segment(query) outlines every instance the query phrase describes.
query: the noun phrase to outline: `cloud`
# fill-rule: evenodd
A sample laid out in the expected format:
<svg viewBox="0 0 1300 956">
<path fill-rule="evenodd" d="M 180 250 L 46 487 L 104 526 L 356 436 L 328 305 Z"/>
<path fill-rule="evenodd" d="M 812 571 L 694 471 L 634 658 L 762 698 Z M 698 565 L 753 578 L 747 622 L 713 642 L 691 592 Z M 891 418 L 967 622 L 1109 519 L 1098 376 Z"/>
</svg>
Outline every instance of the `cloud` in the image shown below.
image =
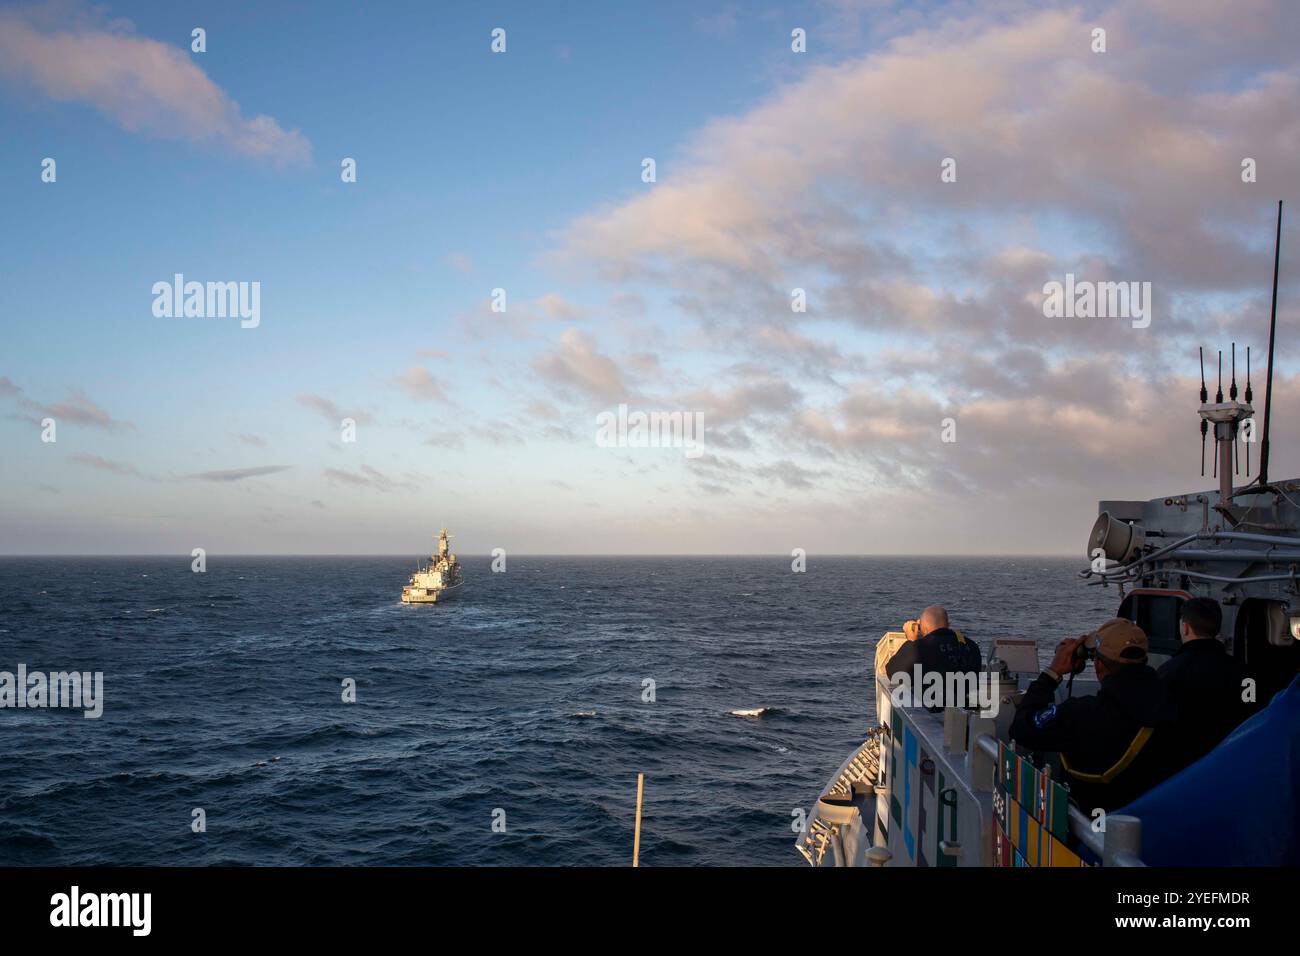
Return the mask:
<svg viewBox="0 0 1300 956">
<path fill-rule="evenodd" d="M 102 24 L 87 16 L 74 17 L 72 22 L 50 24 L 49 11 L 0 11 L 0 76 L 56 101 L 87 103 L 128 131 L 201 144 L 217 143 L 243 155 L 280 164 L 307 162 L 310 158 L 310 142 L 297 130 L 286 131 L 269 115 L 244 116 L 239 106 L 198 67 L 187 50 L 134 35 L 124 22 Z"/>
<path fill-rule="evenodd" d="M 791 460 L 786 459 L 755 470 L 755 474 L 763 478 L 778 481 L 786 487 L 792 489 L 810 489 L 814 487 L 814 480 L 828 472 L 803 468 Z"/>
<path fill-rule="evenodd" d="M 403 488 L 415 487 L 411 482 L 396 481 L 374 468 L 366 465 L 361 465 L 357 472 L 350 472 L 342 469 L 330 468 L 324 469 L 324 474 L 332 482 L 358 487 L 365 487 L 387 493 Z"/>
<path fill-rule="evenodd" d="M 564 417 L 558 408 L 552 403 L 543 399 L 539 399 L 530 402 L 526 407 L 525 412 L 532 417 L 551 422 L 562 421 Z"/>
<path fill-rule="evenodd" d="M 7 378 L 0 378 L 0 397 L 16 398 L 19 406 L 26 412 L 26 420 L 37 422 L 46 417 L 53 418 L 58 424 L 70 423 L 112 431 L 132 429 L 136 427 L 129 422 L 116 419 L 79 388 L 70 389 L 68 398 L 60 402 L 44 403 L 27 398 L 23 389 Z"/>
<path fill-rule="evenodd" d="M 616 362 L 599 351 L 592 337 L 576 329 L 569 329 L 562 333 L 558 346 L 534 360 L 533 367 L 544 378 L 560 386 L 574 389 L 588 396 L 604 401 L 627 400 L 629 391 L 622 372 Z"/>
<path fill-rule="evenodd" d="M 134 465 L 91 454 L 83 453 L 76 453 L 70 456 L 73 462 L 99 470 L 127 477 L 144 477 Z"/>
<path fill-rule="evenodd" d="M 200 480 L 219 483 L 227 483 L 239 481 L 249 478 L 265 476 L 285 471 L 292 467 L 287 465 L 272 465 L 270 466 L 259 466 L 239 469 L 215 470 L 185 475 L 181 478 Z"/>
<path fill-rule="evenodd" d="M 789 412 L 800 403 L 801 393 L 781 377 L 766 375 L 745 381 L 724 391 L 708 388 L 691 391 L 681 395 L 675 403 L 691 411 L 701 411 L 709 424 L 723 424 L 743 422 L 763 414 Z"/>
<path fill-rule="evenodd" d="M 361 411 L 346 412 L 332 400 L 313 393 L 301 393 L 296 398 L 298 403 L 317 412 L 337 427 L 346 418 L 351 418 L 359 424 L 366 423 L 371 420 L 368 413 Z"/>
<path fill-rule="evenodd" d="M 534 361 L 546 384 L 609 400 L 625 394 L 631 372 L 647 406 L 703 410 L 709 447 L 734 457 L 694 465 L 727 478 L 714 487 L 759 489 L 765 482 L 832 502 L 846 490 L 885 487 L 896 495 L 1038 495 L 1052 516 L 1051 497 L 1156 493 L 1196 483 L 1194 447 L 1186 460 L 1150 454 L 1151 442 L 1196 429 L 1194 393 L 1183 376 L 1195 369 L 1195 345 L 1255 344 L 1257 394 L 1261 388 L 1275 192 L 1300 179 L 1300 53 L 1273 38 L 1294 25 L 1294 11 L 1278 0 L 1250 0 L 1250 16 L 1209 3 L 1082 4 L 1054 9 L 1008 0 L 992 11 L 959 2 L 917 14 L 889 11 L 886 42 L 835 65 L 813 65 L 753 109 L 702 127 L 655 186 L 577 217 L 561 235 L 559 261 L 655 304 L 658 320 L 683 319 L 657 366 L 629 361 L 611 338 L 602 340 L 610 355 L 573 331 Z M 1152 327 L 1139 331 L 1123 320 L 1048 320 L 1042 312 L 1043 285 L 1068 273 L 1095 281 L 1150 281 L 1154 300 Z M 1284 244 L 1279 330 L 1300 328 L 1300 254 Z M 1249 155 L 1270 172 L 1268 185 L 1241 182 L 1241 159 Z M 1111 53 L 1093 54 L 1090 34 L 1097 23 L 1108 28 Z M 957 443 L 940 441 L 942 420 L 957 421 Z M 939 179 L 945 156 L 957 161 L 957 181 Z M 806 290 L 807 312 L 791 311 L 794 288 Z"/>
<path fill-rule="evenodd" d="M 1114 34 L 1149 43 L 1140 57 L 1090 52 L 1092 19 L 1079 10 L 1046 11 L 1005 22 L 952 17 L 936 28 L 897 38 L 882 51 L 836 66 L 817 67 L 749 113 L 710 124 L 693 140 L 676 174 L 626 202 L 582 216 L 564 234 L 568 257 L 591 264 L 610 280 L 646 279 L 692 297 L 701 313 L 748 314 L 763 288 L 776 300 L 796 285 L 824 289 L 811 306 L 838 318 L 927 333 L 944 326 L 983 275 L 970 249 L 984 248 L 1030 217 L 1031 228 L 1051 216 L 1071 217 L 1097 253 L 1129 275 L 1184 289 L 1254 289 L 1271 207 L 1261 195 L 1243 189 L 1239 162 L 1247 154 L 1268 167 L 1273 184 L 1300 178 L 1300 113 L 1290 107 L 1300 93 L 1294 53 L 1285 70 L 1251 72 L 1248 60 L 1230 88 L 1197 88 L 1201 78 L 1184 65 L 1172 74 L 1165 68 L 1173 39 L 1160 29 L 1159 15 L 1118 8 L 1106 14 Z M 1282 32 L 1292 17 L 1285 4 L 1259 2 L 1253 12 Z M 975 335 L 1003 317 L 1000 308 L 985 308 L 957 334 Z M 940 183 L 940 160 L 955 157 L 959 179 Z M 1047 261 L 1058 272 L 1071 263 L 1058 252 Z M 1190 65 L 1210 56 L 1179 51 Z M 1054 334 L 1040 321 L 1034 335 Z"/>
<path fill-rule="evenodd" d="M 106 411 L 82 392 L 76 390 L 68 400 L 47 405 L 36 406 L 43 412 L 54 418 L 110 430 L 131 426 L 126 423 L 116 420 Z"/>
<path fill-rule="evenodd" d="M 411 398 L 422 401 L 446 401 L 445 395 L 438 383 L 427 369 L 416 365 L 394 379 L 394 383 L 404 390 Z"/>
<path fill-rule="evenodd" d="M 542 295 L 536 300 L 536 304 L 548 319 L 566 322 L 578 321 L 586 317 L 585 311 L 572 304 L 558 293 L 551 292 Z"/>
<path fill-rule="evenodd" d="M 506 311 L 494 311 L 492 300 L 485 298 L 477 302 L 469 309 L 455 314 L 455 320 L 467 338 L 479 339 L 486 333 L 505 336 L 518 340 L 537 339 L 550 334 L 550 326 L 556 323 L 571 323 L 584 321 L 591 317 L 592 311 L 572 301 L 561 293 L 550 291 L 531 299 L 521 296 L 509 298 Z M 625 313 L 636 305 L 635 296 L 620 299 L 616 296 L 610 302 L 610 309 L 617 308 Z"/>
</svg>

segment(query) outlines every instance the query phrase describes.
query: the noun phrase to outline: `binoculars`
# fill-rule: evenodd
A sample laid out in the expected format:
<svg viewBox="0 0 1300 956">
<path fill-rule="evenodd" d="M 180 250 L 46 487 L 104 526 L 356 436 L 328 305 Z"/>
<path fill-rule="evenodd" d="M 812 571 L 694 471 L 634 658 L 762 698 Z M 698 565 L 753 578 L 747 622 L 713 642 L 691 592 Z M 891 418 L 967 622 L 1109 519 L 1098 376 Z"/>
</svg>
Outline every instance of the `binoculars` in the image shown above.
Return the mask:
<svg viewBox="0 0 1300 956">
<path fill-rule="evenodd" d="M 1092 634 L 1084 635 L 1073 651 L 1073 663 L 1071 674 L 1076 675 L 1081 674 L 1086 668 L 1088 661 L 1096 658 L 1097 654 L 1095 644 L 1096 636 Z"/>
</svg>

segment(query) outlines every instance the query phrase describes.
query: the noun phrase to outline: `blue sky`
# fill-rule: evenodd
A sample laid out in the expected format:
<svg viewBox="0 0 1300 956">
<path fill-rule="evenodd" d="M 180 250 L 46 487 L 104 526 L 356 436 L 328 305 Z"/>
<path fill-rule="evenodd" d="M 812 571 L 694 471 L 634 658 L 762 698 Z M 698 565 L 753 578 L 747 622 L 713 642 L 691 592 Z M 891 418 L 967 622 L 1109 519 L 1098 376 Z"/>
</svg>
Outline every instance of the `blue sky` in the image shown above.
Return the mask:
<svg viewBox="0 0 1300 956">
<path fill-rule="evenodd" d="M 1107 389 L 1092 407 L 1073 385 L 1092 366 L 1186 376 L 1196 344 L 1260 343 L 1273 203 L 1294 188 L 1296 160 L 1283 149 L 1296 115 L 1277 115 L 1298 77 L 1293 55 L 1155 3 L 1140 14 L 1066 5 L 1050 18 L 1030 4 L 486 4 L 135 4 L 96 9 L 63 4 L 0 7 L 10 48 L 0 51 L 0 199 L 9 215 L 3 241 L 0 552 L 419 552 L 436 526 L 452 525 L 465 552 L 726 552 L 1073 551 L 1098 497 L 1151 496 L 1197 487 L 1198 475 L 1160 463 L 1105 475 L 1087 437 L 1110 422 L 1140 449 L 1134 408 L 1151 433 L 1184 424 L 1193 457 L 1194 405 L 1164 418 L 1169 382 Z M 1154 280 L 1169 307 L 1159 335 L 1038 327 L 1026 304 L 1048 276 L 1081 268 Z M 693 463 L 673 449 L 601 449 L 592 441 L 594 414 L 621 403 L 705 414 L 710 455 Z M 1093 165 L 1037 125 L 1083 94 L 1137 104 L 1123 121 L 1133 162 L 1169 163 L 1136 175 L 1112 162 L 1103 130 Z M 196 281 L 260 281 L 262 322 L 152 316 L 152 284 L 179 272 Z M 989 543 L 995 517 L 971 505 L 1009 484 L 989 461 L 1050 435 L 1051 453 L 1006 462 L 1029 507 L 1070 514 L 1058 529 Z M 1158 65 L 1192 39 L 1205 45 L 1205 72 L 1172 77 Z M 1089 54 L 1086 29 L 1096 20 L 1143 51 Z M 958 450 L 935 446 L 940 416 L 978 425 Z M 1244 192 L 1233 167 L 1236 155 L 1259 155 L 1269 181 Z M 951 149 L 966 169 L 955 191 L 938 192 L 937 161 Z M 54 444 L 40 442 L 38 420 L 71 402 Z M 332 407 L 359 420 L 357 443 L 342 444 Z M 789 288 L 810 289 L 810 315 L 789 313 Z M 809 54 L 791 53 L 790 28 L 809 29 Z M 505 316 L 486 308 L 495 287 L 507 290 Z M 340 182 L 342 158 L 356 158 L 358 182 Z M 193 27 L 207 30 L 207 53 L 189 51 Z M 57 160 L 57 183 L 40 181 L 42 158 Z M 506 29 L 507 52 L 490 52 L 492 28 Z M 657 160 L 657 183 L 640 181 L 645 156 Z M 1260 15 L 1293 19 L 1284 5 L 1258 4 Z M 1204 162 L 1189 161 L 1182 143 L 1205 144 Z M 1223 98 L 1247 94 L 1251 102 L 1214 112 Z M 1144 135 L 1177 147 L 1141 153 Z M 1188 247 L 1166 257 L 1172 234 Z"/>
</svg>

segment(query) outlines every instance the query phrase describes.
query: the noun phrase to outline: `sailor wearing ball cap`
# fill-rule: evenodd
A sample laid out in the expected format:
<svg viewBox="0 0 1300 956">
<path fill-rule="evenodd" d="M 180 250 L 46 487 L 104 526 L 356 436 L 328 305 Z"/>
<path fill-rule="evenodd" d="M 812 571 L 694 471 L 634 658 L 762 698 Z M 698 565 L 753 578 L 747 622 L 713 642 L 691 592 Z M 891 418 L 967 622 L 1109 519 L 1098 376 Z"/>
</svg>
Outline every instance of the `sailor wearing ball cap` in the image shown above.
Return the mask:
<svg viewBox="0 0 1300 956">
<path fill-rule="evenodd" d="M 1018 745 L 1036 751 L 1059 753 L 1064 782 L 1069 785 L 1072 797 L 1087 814 L 1098 807 L 1108 811 L 1121 807 L 1173 773 L 1178 767 L 1176 732 L 1177 709 L 1171 694 L 1147 663 L 1148 639 L 1144 631 L 1131 621 L 1117 618 L 1106 621 L 1095 632 L 1061 641 L 1051 665 L 1028 687 L 1017 708 L 1009 734 Z M 1096 695 L 1071 697 L 1056 703 L 1057 690 L 1064 675 L 1081 673 L 1091 659 L 1100 685 Z"/>
</svg>

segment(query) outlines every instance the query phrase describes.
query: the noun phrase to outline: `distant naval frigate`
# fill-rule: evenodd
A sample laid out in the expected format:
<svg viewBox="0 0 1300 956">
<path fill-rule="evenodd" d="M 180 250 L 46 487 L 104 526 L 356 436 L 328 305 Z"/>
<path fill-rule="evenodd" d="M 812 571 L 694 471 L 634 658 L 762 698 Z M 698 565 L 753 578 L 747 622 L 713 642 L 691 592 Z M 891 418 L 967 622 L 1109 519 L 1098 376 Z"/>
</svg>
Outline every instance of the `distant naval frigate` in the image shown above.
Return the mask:
<svg viewBox="0 0 1300 956">
<path fill-rule="evenodd" d="M 431 603 L 444 602 L 457 596 L 463 584 L 462 568 L 455 554 L 450 552 L 448 543 L 449 535 L 447 529 L 443 527 L 438 536 L 438 552 L 431 556 L 429 564 L 416 570 L 412 575 L 408 584 L 403 588 L 401 599 L 403 603 Z"/>
</svg>

